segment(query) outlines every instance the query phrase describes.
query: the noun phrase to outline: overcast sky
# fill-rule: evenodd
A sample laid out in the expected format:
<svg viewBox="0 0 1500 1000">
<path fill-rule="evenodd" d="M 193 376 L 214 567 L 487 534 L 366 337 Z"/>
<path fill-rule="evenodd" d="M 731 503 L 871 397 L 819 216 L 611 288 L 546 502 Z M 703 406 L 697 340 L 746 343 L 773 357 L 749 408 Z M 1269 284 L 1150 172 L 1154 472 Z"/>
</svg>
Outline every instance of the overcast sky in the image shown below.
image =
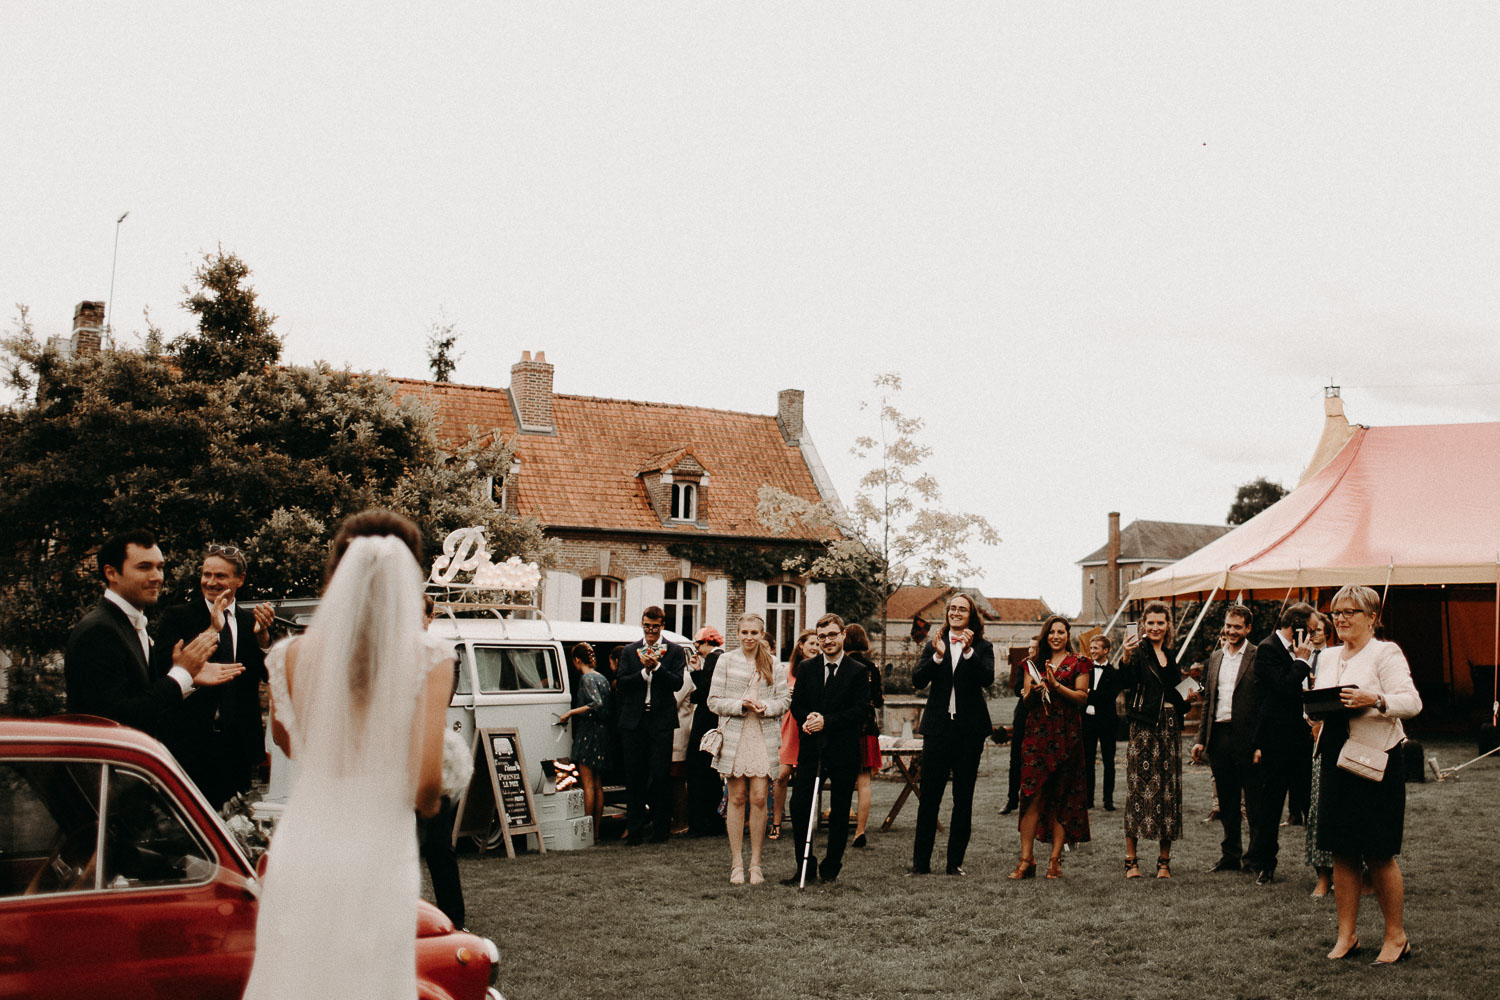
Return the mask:
<svg viewBox="0 0 1500 1000">
<path fill-rule="evenodd" d="M 1059 611 L 1080 610 L 1078 559 L 1105 542 L 1106 516 L 1222 523 L 1237 485 L 1262 474 L 1293 485 L 1321 432 L 1323 385 L 1341 384 L 1350 420 L 1377 425 L 1500 419 L 1500 89 L 1494 69 L 1500 6 L 1472 3 L 631 3 L 0 3 L 0 18 L 0 304 L 27 304 L 39 335 L 66 333 L 77 301 L 108 297 L 116 219 L 123 212 L 111 315 L 120 342 L 139 342 L 145 307 L 170 336 L 190 325 L 179 305 L 195 259 L 218 245 L 243 257 L 286 345 L 285 357 L 426 378 L 425 330 L 443 311 L 462 333 L 456 381 L 503 386 L 521 350 L 546 350 L 560 391 L 773 413 L 778 388 L 805 388 L 812 435 L 846 498 L 863 468 L 846 450 L 870 426 L 858 407 L 877 371 L 904 373 L 904 410 L 921 416 L 949 508 L 986 514 L 1005 541 L 979 554 L 988 595 L 1045 597 Z"/>
</svg>

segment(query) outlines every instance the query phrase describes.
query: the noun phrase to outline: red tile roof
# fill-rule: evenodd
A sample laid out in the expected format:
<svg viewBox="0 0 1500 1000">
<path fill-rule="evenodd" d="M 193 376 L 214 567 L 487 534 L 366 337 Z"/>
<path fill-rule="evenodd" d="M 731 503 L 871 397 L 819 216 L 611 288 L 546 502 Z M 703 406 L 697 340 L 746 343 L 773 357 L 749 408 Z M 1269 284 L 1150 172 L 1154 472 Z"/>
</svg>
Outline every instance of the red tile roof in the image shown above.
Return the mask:
<svg viewBox="0 0 1500 1000">
<path fill-rule="evenodd" d="M 907 620 L 930 609 L 931 613 L 923 616 L 935 622 L 942 614 L 942 608 L 932 606 L 943 604 L 956 590 L 952 587 L 905 587 L 897 590 L 888 601 L 887 614 L 891 620 Z M 982 616 L 990 620 L 1004 622 L 1040 622 L 1053 613 L 1042 599 L 981 597 L 990 607 L 981 607 Z M 967 593 L 978 593 L 968 588 L 962 588 Z"/>
<path fill-rule="evenodd" d="M 887 601 L 887 617 L 896 620 L 909 620 L 929 608 L 933 604 L 943 600 L 953 591 L 952 587 L 904 587 L 895 591 Z"/>
<path fill-rule="evenodd" d="M 769 484 L 814 501 L 821 497 L 798 446 L 786 444 L 774 416 L 677 405 L 557 394 L 552 397 L 555 434 L 518 434 L 508 392 L 504 389 L 394 378 L 389 379 L 399 397 L 419 399 L 437 412 L 439 441 L 452 448 L 474 437 L 514 439 L 520 470 L 516 485 L 518 510 L 550 527 L 584 527 L 604 530 L 674 532 L 690 538 L 711 534 L 761 538 L 813 538 L 817 534 L 799 529 L 778 537 L 756 519 L 759 487 Z M 689 450 L 710 475 L 699 496 L 701 526 L 661 522 L 652 509 L 639 474 L 645 467 Z"/>
<path fill-rule="evenodd" d="M 1004 598 L 991 597 L 987 599 L 994 610 L 994 617 L 1000 621 L 1017 622 L 1043 621 L 1053 613 L 1043 599 Z"/>
</svg>

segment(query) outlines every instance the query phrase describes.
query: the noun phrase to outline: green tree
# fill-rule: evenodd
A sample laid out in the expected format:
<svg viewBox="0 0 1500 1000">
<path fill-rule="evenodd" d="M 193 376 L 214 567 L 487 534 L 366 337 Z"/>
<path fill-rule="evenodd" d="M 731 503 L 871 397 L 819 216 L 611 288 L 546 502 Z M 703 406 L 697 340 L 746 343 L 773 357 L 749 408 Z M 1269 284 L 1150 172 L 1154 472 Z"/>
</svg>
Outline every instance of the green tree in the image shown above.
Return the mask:
<svg viewBox="0 0 1500 1000">
<path fill-rule="evenodd" d="M 866 590 L 879 606 L 881 659 L 885 660 L 888 631 L 888 598 L 908 583 L 943 584 L 981 573 L 970 553 L 971 544 L 994 545 L 1001 540 L 989 521 L 979 514 L 950 512 L 940 507 L 941 493 L 935 477 L 921 470 L 932 449 L 918 441 L 923 419 L 904 415 L 894 404 L 903 384 L 898 373 L 886 373 L 875 376 L 876 402 L 861 402 L 862 409 L 876 412 L 876 435 L 858 437 L 850 452 L 860 459 L 874 458 L 848 509 L 823 501 L 814 502 L 775 487 L 763 486 L 759 492 L 757 518 L 770 529 L 782 534 L 799 524 L 822 534 L 822 554 L 806 569 L 814 578 L 846 580 Z"/>
<path fill-rule="evenodd" d="M 142 352 L 115 349 L 73 360 L 37 343 L 23 310 L 19 328 L 0 345 L 11 384 L 41 387 L 37 395 L 0 410 L 0 643 L 15 663 L 12 691 L 45 692 L 48 666 L 75 621 L 100 595 L 90 556 L 103 537 L 128 527 L 149 526 L 159 534 L 170 565 L 166 602 L 191 595 L 197 572 L 196 555 L 211 541 L 239 543 L 251 562 L 246 597 L 309 596 L 316 593 L 330 536 L 346 515 L 373 505 L 387 506 L 416 520 L 432 553 L 450 529 L 482 524 L 496 556 L 546 557 L 541 525 L 499 509 L 486 488 L 487 478 L 509 468 L 512 448 L 504 441 L 471 444 L 450 455 L 439 449 L 431 411 L 414 400 L 400 400 L 380 376 L 331 369 L 262 367 L 218 379 Z M 248 312 L 266 316 L 250 295 Z"/>
<path fill-rule="evenodd" d="M 1225 522 L 1231 525 L 1239 525 L 1246 522 L 1287 495 L 1287 490 L 1278 483 L 1272 482 L 1264 477 L 1260 477 L 1252 481 L 1240 485 Z"/>
<path fill-rule="evenodd" d="M 435 382 L 450 383 L 452 374 L 463 355 L 455 351 L 459 335 L 455 323 L 451 322 L 440 310 L 440 317 L 430 325 L 426 341 L 429 367 Z"/>
<path fill-rule="evenodd" d="M 171 351 L 186 380 L 218 382 L 244 372 L 259 372 L 278 363 L 282 344 L 272 328 L 276 317 L 258 304 L 254 290 L 247 282 L 252 270 L 236 255 L 220 248 L 212 254 L 206 252 L 194 272 L 194 283 L 183 287 L 187 297 L 182 306 L 197 317 L 197 329 L 173 339 Z"/>
</svg>

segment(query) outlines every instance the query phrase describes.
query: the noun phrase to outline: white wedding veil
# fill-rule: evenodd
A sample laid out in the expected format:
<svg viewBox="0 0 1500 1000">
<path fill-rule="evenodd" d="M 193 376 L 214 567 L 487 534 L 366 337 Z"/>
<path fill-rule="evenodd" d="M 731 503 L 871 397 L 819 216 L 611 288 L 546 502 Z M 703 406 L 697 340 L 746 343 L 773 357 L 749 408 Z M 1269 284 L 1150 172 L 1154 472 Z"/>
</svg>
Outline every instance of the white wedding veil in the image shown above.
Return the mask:
<svg viewBox="0 0 1500 1000">
<path fill-rule="evenodd" d="M 359 797 L 374 796 L 385 806 L 389 795 L 408 812 L 412 808 L 420 746 L 415 726 L 424 676 L 422 574 L 409 549 L 398 537 L 360 536 L 351 540 L 299 647 L 292 696 L 296 730 L 297 782 L 329 782 L 346 794 L 351 781 L 360 786 Z M 326 787 L 316 793 L 343 800 L 346 796 Z"/>
</svg>

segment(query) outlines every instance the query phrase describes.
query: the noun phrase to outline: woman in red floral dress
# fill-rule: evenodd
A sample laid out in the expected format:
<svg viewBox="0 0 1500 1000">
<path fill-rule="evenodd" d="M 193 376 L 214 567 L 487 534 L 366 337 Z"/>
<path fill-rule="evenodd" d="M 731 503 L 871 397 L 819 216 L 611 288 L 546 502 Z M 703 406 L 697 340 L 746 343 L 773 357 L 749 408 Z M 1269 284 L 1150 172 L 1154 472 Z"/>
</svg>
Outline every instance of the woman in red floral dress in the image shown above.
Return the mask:
<svg viewBox="0 0 1500 1000">
<path fill-rule="evenodd" d="M 1071 653 L 1070 623 L 1062 616 L 1053 616 L 1044 623 L 1036 647 L 1044 653 L 1027 663 L 1022 697 L 1030 700 L 1027 724 L 1020 751 L 1022 755 L 1021 797 L 1021 859 L 1009 877 L 1016 880 L 1035 876 L 1034 840 L 1051 838 L 1051 853 L 1047 878 L 1060 878 L 1063 846 L 1090 840 L 1086 802 L 1086 775 L 1082 737 L 1082 712 L 1087 699 L 1091 674 L 1090 663 Z"/>
</svg>

